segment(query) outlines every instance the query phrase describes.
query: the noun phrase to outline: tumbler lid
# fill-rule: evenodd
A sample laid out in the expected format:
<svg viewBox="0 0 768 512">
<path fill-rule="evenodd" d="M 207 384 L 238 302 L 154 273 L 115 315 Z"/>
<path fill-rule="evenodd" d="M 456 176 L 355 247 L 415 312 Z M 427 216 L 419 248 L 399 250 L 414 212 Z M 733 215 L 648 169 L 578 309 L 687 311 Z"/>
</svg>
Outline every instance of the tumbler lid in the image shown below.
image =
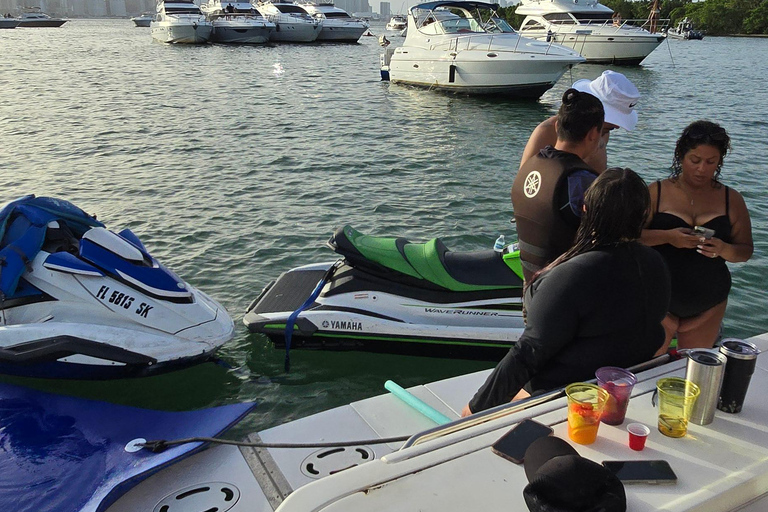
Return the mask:
<svg viewBox="0 0 768 512">
<path fill-rule="evenodd" d="M 687 355 L 687 357 L 697 363 L 712 366 L 717 366 L 725 364 L 726 360 L 722 354 L 708 350 L 691 350 Z"/>
<path fill-rule="evenodd" d="M 721 341 L 720 351 L 728 357 L 739 359 L 748 360 L 755 359 L 760 352 L 754 344 L 741 340 L 733 338 L 729 338 Z"/>
</svg>

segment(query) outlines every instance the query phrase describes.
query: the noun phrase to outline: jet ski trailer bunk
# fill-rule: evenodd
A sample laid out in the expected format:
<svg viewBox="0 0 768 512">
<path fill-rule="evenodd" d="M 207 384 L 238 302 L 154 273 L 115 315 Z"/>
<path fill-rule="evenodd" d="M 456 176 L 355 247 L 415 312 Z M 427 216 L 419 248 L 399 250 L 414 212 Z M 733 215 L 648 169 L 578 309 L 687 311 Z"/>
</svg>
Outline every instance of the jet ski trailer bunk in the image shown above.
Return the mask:
<svg viewBox="0 0 768 512">
<path fill-rule="evenodd" d="M 115 233 L 105 228 L 102 223 L 67 201 L 30 195 L 9 203 L 0 212 L 0 373 L 36 377 L 92 379 L 133 377 L 166 371 L 208 360 L 217 349 L 234 336 L 234 323 L 222 306 L 178 277 L 152 257 L 137 236 L 128 229 Z"/>
<path fill-rule="evenodd" d="M 268 285 L 247 309 L 243 321 L 250 331 L 265 334 L 279 347 L 284 347 L 287 334 L 294 348 L 347 349 L 498 361 L 520 336 L 524 327 L 521 298 L 523 282 L 519 254 L 509 246 L 502 252 L 491 250 L 459 252 L 450 251 L 439 238 L 423 243 L 413 243 L 403 238 L 388 238 L 365 235 L 348 226 L 336 230 L 327 244 L 344 259 L 338 261 L 307 265 L 290 270 Z"/>
</svg>

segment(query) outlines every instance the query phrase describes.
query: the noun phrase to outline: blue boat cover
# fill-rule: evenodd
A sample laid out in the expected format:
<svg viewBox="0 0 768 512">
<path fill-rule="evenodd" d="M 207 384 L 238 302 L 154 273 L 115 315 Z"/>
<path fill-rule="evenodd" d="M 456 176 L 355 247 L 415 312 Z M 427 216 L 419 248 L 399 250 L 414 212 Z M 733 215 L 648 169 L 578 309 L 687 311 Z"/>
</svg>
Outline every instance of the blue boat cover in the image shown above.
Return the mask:
<svg viewBox="0 0 768 512">
<path fill-rule="evenodd" d="M 16 291 L 20 278 L 29 262 L 38 254 L 44 242 L 48 223 L 54 220 L 63 220 L 79 238 L 86 231 L 92 227 L 104 227 L 102 223 L 68 201 L 53 198 L 28 195 L 11 202 L 0 209 L 0 297 L 12 297 Z"/>
<path fill-rule="evenodd" d="M 100 512 L 149 475 L 201 449 L 203 442 L 173 446 L 160 453 L 153 453 L 145 448 L 130 454 L 124 447 L 137 438 L 152 440 L 171 440 L 197 436 L 210 437 L 225 431 L 255 407 L 255 403 L 244 403 L 186 412 L 170 412 L 149 410 L 47 393 L 0 382 L 0 476 L 0 510 L 19 512 Z"/>
</svg>

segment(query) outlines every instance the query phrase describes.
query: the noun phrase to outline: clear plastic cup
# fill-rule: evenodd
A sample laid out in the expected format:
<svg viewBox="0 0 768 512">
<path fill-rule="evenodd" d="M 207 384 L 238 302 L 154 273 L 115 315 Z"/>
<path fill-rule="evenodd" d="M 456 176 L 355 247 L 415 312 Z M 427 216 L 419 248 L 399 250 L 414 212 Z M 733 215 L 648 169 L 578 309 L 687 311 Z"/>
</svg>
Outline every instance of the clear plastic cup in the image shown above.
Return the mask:
<svg viewBox="0 0 768 512">
<path fill-rule="evenodd" d="M 650 429 L 646 425 L 639 423 L 632 423 L 626 426 L 629 434 L 629 446 L 632 450 L 641 451 L 644 449 L 647 437 L 650 433 Z"/>
<path fill-rule="evenodd" d="M 632 391 L 637 380 L 634 374 L 628 371 L 618 367 L 601 367 L 595 373 L 599 387 L 603 388 L 608 392 L 609 396 L 602 414 L 601 421 L 606 424 L 613 425 L 619 425 L 623 423 Z"/>
<path fill-rule="evenodd" d="M 568 402 L 568 434 L 570 439 L 576 443 L 585 445 L 593 443 L 596 439 L 600 422 L 601 415 L 609 395 L 605 390 L 593 384 L 585 383 L 575 383 L 568 385 L 565 389 Z"/>
<path fill-rule="evenodd" d="M 685 436 L 687 432 L 687 426 L 690 419 L 693 406 L 700 392 L 699 386 L 685 379 L 677 377 L 659 379 L 656 384 L 659 400 L 658 430 L 663 434 L 669 437 L 677 438 Z"/>
</svg>

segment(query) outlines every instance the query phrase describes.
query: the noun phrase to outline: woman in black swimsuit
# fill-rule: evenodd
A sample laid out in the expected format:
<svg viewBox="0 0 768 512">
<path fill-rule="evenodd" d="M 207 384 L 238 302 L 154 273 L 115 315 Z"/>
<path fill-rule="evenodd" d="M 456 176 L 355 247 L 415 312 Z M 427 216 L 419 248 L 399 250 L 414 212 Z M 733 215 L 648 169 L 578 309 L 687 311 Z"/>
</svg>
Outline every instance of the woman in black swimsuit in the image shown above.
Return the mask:
<svg viewBox="0 0 768 512">
<path fill-rule="evenodd" d="M 717 124 L 707 121 L 696 121 L 684 129 L 675 149 L 672 175 L 667 179 L 649 185 L 652 204 L 651 216 L 641 237 L 641 242 L 654 247 L 664 258 L 670 270 L 672 295 L 669 312 L 663 323 L 666 333 L 666 340 L 659 353 L 665 352 L 672 338 L 677 335 L 679 348 L 712 347 L 716 340 L 725 311 L 731 283 L 730 273 L 725 262 L 745 262 L 752 256 L 753 248 L 750 217 L 743 198 L 738 192 L 722 184 L 719 180 L 723 159 L 730 147 L 730 139 L 725 130 Z M 693 229 L 698 226 L 715 232 L 700 234 Z"/>
</svg>

